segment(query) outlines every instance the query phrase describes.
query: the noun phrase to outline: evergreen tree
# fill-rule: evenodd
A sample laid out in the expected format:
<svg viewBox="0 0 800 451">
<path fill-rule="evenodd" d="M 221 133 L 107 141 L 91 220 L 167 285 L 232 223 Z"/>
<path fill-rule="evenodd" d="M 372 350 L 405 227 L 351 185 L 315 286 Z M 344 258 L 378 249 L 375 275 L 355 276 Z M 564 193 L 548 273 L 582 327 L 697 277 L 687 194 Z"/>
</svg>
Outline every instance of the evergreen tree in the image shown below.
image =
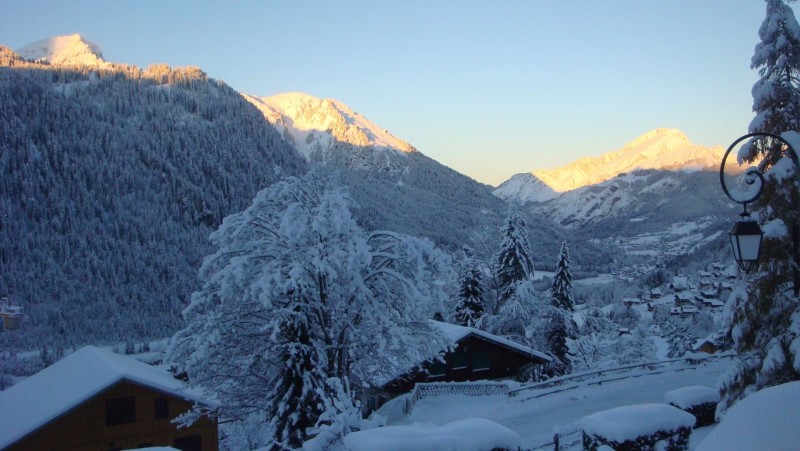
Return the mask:
<svg viewBox="0 0 800 451">
<path fill-rule="evenodd" d="M 696 340 L 696 338 L 691 331 L 690 323 L 682 319 L 672 319 L 668 320 L 667 341 L 669 347 L 667 357 L 672 358 L 682 357 L 687 351 L 691 351 Z"/>
<path fill-rule="evenodd" d="M 548 324 L 545 334 L 550 355 L 555 359 L 543 368 L 544 375 L 548 377 L 553 377 L 566 374 L 572 372 L 572 367 L 569 356 L 569 350 L 567 342 L 568 336 L 572 335 L 571 331 L 572 320 L 569 314 L 562 310 L 558 310 L 557 314 L 553 315 Z"/>
<path fill-rule="evenodd" d="M 758 70 L 760 78 L 754 85 L 752 91 L 754 99 L 753 109 L 756 114 L 749 127 L 750 132 L 769 132 L 779 134 L 787 131 L 800 130 L 800 28 L 791 8 L 786 5 L 783 0 L 767 0 L 766 17 L 759 30 L 761 41 L 756 47 L 751 62 L 751 68 Z M 745 161 L 753 161 L 758 155 L 765 159 L 762 169 L 774 165 L 783 156 L 772 147 L 762 147 L 757 145 L 752 147 L 744 157 Z"/>
<path fill-rule="evenodd" d="M 456 325 L 457 324 L 469 327 L 474 327 L 483 315 L 485 310 L 484 291 L 482 284 L 482 275 L 479 267 L 473 258 L 468 257 L 460 279 L 460 286 L 458 296 L 458 302 L 454 313 Z"/>
<path fill-rule="evenodd" d="M 505 224 L 502 229 L 503 235 L 501 247 L 497 257 L 496 276 L 498 287 L 498 305 L 496 311 L 512 297 L 518 284 L 534 276 L 534 265 L 530 253 L 530 249 L 524 220 L 521 214 L 513 204 L 509 209 Z"/>
<path fill-rule="evenodd" d="M 318 390 L 324 379 L 319 370 L 319 358 L 310 340 L 305 313 L 297 310 L 286 317 L 277 338 L 280 342 L 277 346 L 282 364 L 272 384 L 273 388 L 267 397 L 267 417 L 271 419 L 271 424 L 274 436 L 272 450 L 296 449 L 301 447 L 307 438 L 306 430 L 314 425 L 321 413 L 320 409 L 322 401 Z"/>
<path fill-rule="evenodd" d="M 572 280 L 571 265 L 567 246 L 566 242 L 562 242 L 559 259 L 551 290 L 552 298 L 555 307 L 568 311 L 574 311 L 574 301 L 571 284 Z"/>
<path fill-rule="evenodd" d="M 722 397 L 717 412 L 719 418 L 734 403 L 753 391 L 766 387 L 800 379 L 800 307 L 791 294 L 794 256 L 789 236 L 767 236 L 764 240 L 760 265 L 762 269 L 749 286 L 741 286 L 731 294 L 726 311 L 727 327 L 735 348 L 740 357 L 721 382 Z M 751 66 L 759 70 L 760 78 L 753 87 L 755 117 L 750 125 L 750 132 L 767 132 L 780 135 L 800 129 L 800 29 L 793 12 L 782 0 L 766 0 L 766 17 L 759 30 L 761 41 L 756 47 Z M 754 206 L 761 209 L 759 216 L 760 221 L 779 221 L 790 225 L 791 233 L 796 236 L 798 232 L 798 170 L 788 177 L 774 170 L 786 152 L 785 147 L 762 137 L 744 146 L 738 155 L 741 161 L 757 164 L 759 169 L 768 175 L 763 194 Z"/>
</svg>

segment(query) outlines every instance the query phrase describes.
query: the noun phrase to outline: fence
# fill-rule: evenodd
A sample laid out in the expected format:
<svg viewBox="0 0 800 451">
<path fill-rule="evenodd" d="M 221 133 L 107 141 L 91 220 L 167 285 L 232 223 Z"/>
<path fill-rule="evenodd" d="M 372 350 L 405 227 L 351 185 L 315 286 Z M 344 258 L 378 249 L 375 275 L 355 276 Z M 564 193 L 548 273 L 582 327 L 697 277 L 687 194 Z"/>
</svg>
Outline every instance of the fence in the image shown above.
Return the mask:
<svg viewBox="0 0 800 451">
<path fill-rule="evenodd" d="M 504 382 L 500 382 L 483 381 L 481 382 L 443 382 L 421 383 L 416 384 L 406 401 L 404 408 L 404 413 L 410 413 L 418 400 L 428 397 L 447 395 L 458 395 L 474 397 L 483 396 L 504 395 L 508 395 L 510 388 L 508 384 Z"/>
<path fill-rule="evenodd" d="M 580 430 L 576 430 L 565 433 L 558 433 L 554 434 L 553 441 L 541 444 L 533 448 L 526 449 L 525 451 L 540 451 L 547 450 L 560 451 L 583 450 L 583 432 Z"/>
<path fill-rule="evenodd" d="M 582 385 L 600 384 L 611 381 L 654 374 L 669 371 L 681 371 L 695 366 L 705 362 L 715 361 L 720 359 L 735 357 L 735 353 L 721 353 L 710 355 L 701 355 L 657 361 L 626 365 L 616 367 L 571 374 L 546 380 L 546 381 L 530 384 L 520 388 L 508 391 L 509 398 L 520 397 L 520 400 L 530 399 L 575 388 Z M 667 366 L 679 362 L 687 364 L 686 366 L 677 368 Z M 536 392 L 540 392 L 521 399 L 520 395 L 527 392 Z M 634 373 L 638 369 L 647 369 L 647 373 Z"/>
</svg>

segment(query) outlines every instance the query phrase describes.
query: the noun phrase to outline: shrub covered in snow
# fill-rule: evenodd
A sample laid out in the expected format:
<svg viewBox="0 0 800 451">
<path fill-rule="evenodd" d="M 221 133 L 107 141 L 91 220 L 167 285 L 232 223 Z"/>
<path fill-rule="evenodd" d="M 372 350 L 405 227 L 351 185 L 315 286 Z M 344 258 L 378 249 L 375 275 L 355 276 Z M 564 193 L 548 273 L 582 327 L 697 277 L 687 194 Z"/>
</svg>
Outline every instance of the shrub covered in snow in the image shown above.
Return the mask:
<svg viewBox="0 0 800 451">
<path fill-rule="evenodd" d="M 603 446 L 609 446 L 618 451 L 649 449 L 653 449 L 657 442 L 663 442 L 666 450 L 683 450 L 687 449 L 690 432 L 695 422 L 694 416 L 675 407 L 664 404 L 643 404 L 615 408 L 595 413 L 580 420 L 579 425 L 584 432 L 583 439 L 584 450 L 596 451 Z"/>
<path fill-rule="evenodd" d="M 695 428 L 706 426 L 715 423 L 715 417 L 716 407 L 720 397 L 718 392 L 711 388 L 703 386 L 688 386 L 665 393 L 664 398 L 666 402 L 695 416 L 696 420 Z"/>
<path fill-rule="evenodd" d="M 795 451 L 800 443 L 800 409 L 800 381 L 795 381 L 764 389 L 752 394 L 735 404 L 726 414 L 720 423 L 697 447 L 697 451 L 738 451 L 750 450 Z"/>
</svg>

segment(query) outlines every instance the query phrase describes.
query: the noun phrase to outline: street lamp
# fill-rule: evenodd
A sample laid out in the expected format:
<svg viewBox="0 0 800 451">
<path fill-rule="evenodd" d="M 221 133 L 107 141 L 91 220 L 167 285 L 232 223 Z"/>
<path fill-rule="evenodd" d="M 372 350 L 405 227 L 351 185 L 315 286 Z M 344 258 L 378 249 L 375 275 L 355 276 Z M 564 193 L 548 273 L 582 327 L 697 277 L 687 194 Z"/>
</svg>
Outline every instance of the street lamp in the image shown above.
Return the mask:
<svg viewBox="0 0 800 451">
<path fill-rule="evenodd" d="M 745 183 L 755 188 L 754 192 L 742 198 L 738 198 L 732 195 L 725 184 L 724 171 L 725 164 L 730 153 L 737 145 L 743 141 L 752 139 L 751 144 L 758 138 L 767 138 L 770 145 L 775 146 L 781 146 L 782 151 L 793 161 L 795 169 L 800 169 L 798 162 L 798 157 L 793 147 L 785 140 L 776 134 L 761 132 L 747 134 L 739 138 L 730 145 L 723 157 L 720 169 L 720 183 L 725 194 L 733 201 L 743 206 L 742 219 L 736 223 L 729 234 L 735 259 L 739 267 L 745 272 L 749 272 L 757 266 L 761 251 L 763 232 L 756 221 L 752 219 L 746 205 L 753 202 L 760 197 L 763 191 L 765 181 L 764 176 L 759 169 L 754 167 L 749 169 L 745 172 Z M 794 263 L 794 284 L 795 296 L 800 288 L 798 280 L 797 224 L 792 224 L 792 237 L 793 245 L 792 252 Z"/>
</svg>

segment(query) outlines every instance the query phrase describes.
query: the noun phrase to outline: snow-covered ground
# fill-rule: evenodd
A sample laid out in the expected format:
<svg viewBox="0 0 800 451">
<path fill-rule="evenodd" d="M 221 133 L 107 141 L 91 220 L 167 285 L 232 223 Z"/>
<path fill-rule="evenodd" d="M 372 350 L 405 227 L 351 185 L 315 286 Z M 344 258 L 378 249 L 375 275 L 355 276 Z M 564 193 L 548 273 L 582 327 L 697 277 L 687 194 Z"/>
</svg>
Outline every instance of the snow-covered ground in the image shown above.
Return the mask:
<svg viewBox="0 0 800 451">
<path fill-rule="evenodd" d="M 730 360 L 724 359 L 677 371 L 670 371 L 659 374 L 627 378 L 619 381 L 605 382 L 600 385 L 586 385 L 562 392 L 523 401 L 501 395 L 482 397 L 472 397 L 452 395 L 420 399 L 410 414 L 406 415 L 401 412 L 402 399 L 391 402 L 377 413 L 388 416 L 388 425 L 402 425 L 425 424 L 444 425 L 455 421 L 472 418 L 481 418 L 493 421 L 519 434 L 522 438 L 521 445 L 523 449 L 532 448 L 551 442 L 555 431 L 573 429 L 573 423 L 590 414 L 620 406 L 650 403 L 664 403 L 664 393 L 683 387 L 701 385 L 715 388 L 717 378 L 730 364 Z M 692 436 L 691 446 L 695 446 L 713 427 L 697 429 Z"/>
</svg>

